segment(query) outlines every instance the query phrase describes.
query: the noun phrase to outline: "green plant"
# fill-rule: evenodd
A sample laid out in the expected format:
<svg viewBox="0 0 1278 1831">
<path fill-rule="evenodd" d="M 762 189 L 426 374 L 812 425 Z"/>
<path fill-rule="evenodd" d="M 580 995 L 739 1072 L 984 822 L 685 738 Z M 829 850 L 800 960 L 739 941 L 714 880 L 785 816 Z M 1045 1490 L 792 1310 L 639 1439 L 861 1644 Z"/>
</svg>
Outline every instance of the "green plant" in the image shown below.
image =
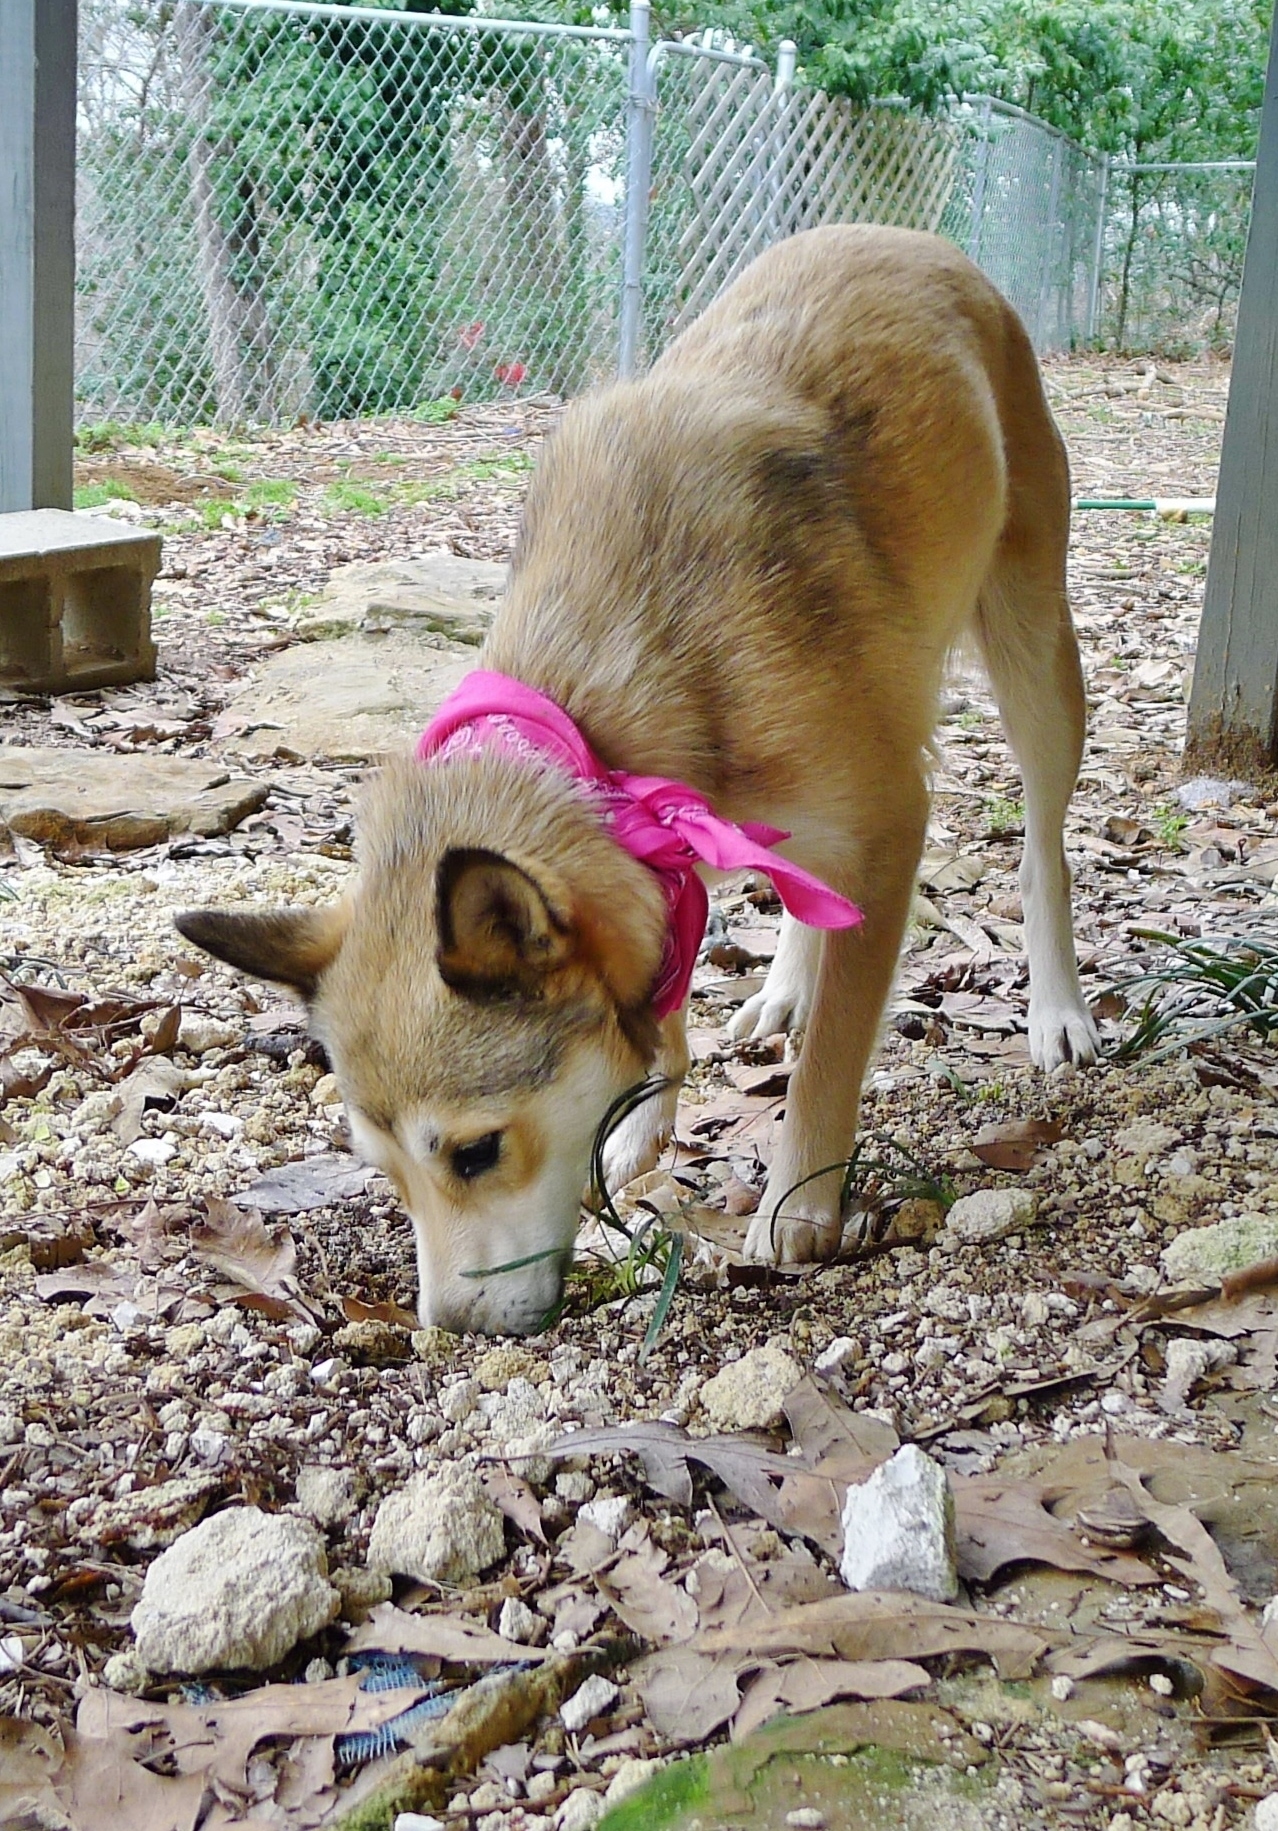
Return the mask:
<svg viewBox="0 0 1278 1831">
<path fill-rule="evenodd" d="M 244 481 L 244 471 L 239 465 L 222 459 L 213 466 L 214 473 L 223 480 L 233 483 L 240 483 Z"/>
<path fill-rule="evenodd" d="M 1170 805 L 1164 805 L 1154 810 L 1151 822 L 1154 831 L 1163 847 L 1170 850 L 1180 850 L 1182 836 L 1189 822 L 1185 812 Z"/>
<path fill-rule="evenodd" d="M 1134 930 L 1136 937 L 1152 941 L 1169 950 L 1165 958 L 1143 972 L 1111 982 L 1107 990 L 1118 997 L 1126 1009 L 1137 1011 L 1132 1028 L 1108 1052 L 1117 1060 L 1130 1060 L 1143 1055 L 1146 1066 L 1245 1025 L 1267 1040 L 1278 1027 L 1278 943 L 1264 935 L 1214 937 L 1186 940 L 1155 930 Z"/>
<path fill-rule="evenodd" d="M 991 836 L 1001 836 L 1019 833 L 1023 828 L 1025 816 L 1024 802 L 1001 796 L 988 798 L 984 808 L 987 830 Z"/>
<path fill-rule="evenodd" d="M 112 483 L 94 483 L 74 488 L 73 501 L 75 509 L 94 509 L 116 500 L 139 501 L 136 492 L 127 482 Z"/>
<path fill-rule="evenodd" d="M 215 499 L 199 504 L 199 519 L 204 528 L 210 531 L 219 531 L 228 517 L 234 519 L 237 512 L 235 503 L 224 499 Z"/>
<path fill-rule="evenodd" d="M 290 479 L 266 479 L 252 483 L 242 494 L 239 505 L 243 511 L 261 514 L 265 512 L 290 508 L 296 500 L 299 486 Z"/>
<path fill-rule="evenodd" d="M 427 424 L 445 424 L 457 417 L 460 410 L 458 401 L 450 396 L 446 395 L 437 399 L 426 402 L 411 411 L 409 417 Z"/>
<path fill-rule="evenodd" d="M 379 515 L 384 512 L 386 504 L 374 491 L 360 484 L 348 481 L 339 481 L 330 484 L 325 490 L 324 505 L 332 511 L 356 513 L 369 516 Z"/>
<path fill-rule="evenodd" d="M 75 444 L 83 452 L 97 454 L 113 451 L 125 446 L 154 445 L 165 437 L 165 428 L 157 422 L 120 422 L 108 420 L 99 423 L 80 426 L 75 435 Z"/>
</svg>

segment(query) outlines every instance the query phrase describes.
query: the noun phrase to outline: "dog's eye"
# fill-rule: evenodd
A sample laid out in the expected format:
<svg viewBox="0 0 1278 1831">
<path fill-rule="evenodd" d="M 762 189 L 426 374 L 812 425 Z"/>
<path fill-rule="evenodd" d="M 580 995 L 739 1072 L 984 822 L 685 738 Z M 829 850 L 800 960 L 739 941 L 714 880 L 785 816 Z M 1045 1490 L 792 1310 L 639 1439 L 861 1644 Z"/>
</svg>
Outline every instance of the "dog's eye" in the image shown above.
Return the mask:
<svg viewBox="0 0 1278 1831">
<path fill-rule="evenodd" d="M 451 1153 L 450 1162 L 454 1174 L 463 1181 L 472 1180 L 495 1167 L 500 1157 L 501 1143 L 501 1132 L 492 1132 L 466 1144 L 456 1147 Z"/>
</svg>

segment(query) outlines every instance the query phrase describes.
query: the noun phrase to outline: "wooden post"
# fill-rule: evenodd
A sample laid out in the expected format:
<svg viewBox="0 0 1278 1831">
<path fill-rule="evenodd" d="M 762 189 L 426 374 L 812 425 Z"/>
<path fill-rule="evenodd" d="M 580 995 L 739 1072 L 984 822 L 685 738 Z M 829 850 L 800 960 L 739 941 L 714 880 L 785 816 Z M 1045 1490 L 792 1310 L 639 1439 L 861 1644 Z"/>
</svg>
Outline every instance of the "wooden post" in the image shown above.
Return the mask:
<svg viewBox="0 0 1278 1831">
<path fill-rule="evenodd" d="M 1274 17 L 1254 187 L 1204 605 L 1189 713 L 1186 766 L 1195 770 L 1253 778 L 1278 767 L 1278 11 Z"/>
<path fill-rule="evenodd" d="M 75 301 L 74 212 L 76 99 L 77 0 L 3 0 L 0 28 L 0 511 L 72 507 L 74 305 Z"/>
</svg>

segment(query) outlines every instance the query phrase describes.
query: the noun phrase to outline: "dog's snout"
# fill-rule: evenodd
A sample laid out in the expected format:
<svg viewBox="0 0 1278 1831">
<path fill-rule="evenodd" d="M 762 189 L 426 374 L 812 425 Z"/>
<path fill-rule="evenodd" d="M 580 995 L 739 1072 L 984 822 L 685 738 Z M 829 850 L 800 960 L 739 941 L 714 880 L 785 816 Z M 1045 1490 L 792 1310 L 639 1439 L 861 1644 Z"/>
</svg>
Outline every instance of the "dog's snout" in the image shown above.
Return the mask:
<svg viewBox="0 0 1278 1831">
<path fill-rule="evenodd" d="M 536 1333 L 550 1321 L 563 1293 L 563 1273 L 552 1267 L 534 1280 L 515 1287 L 509 1277 L 451 1280 L 446 1288 L 433 1287 L 423 1291 L 417 1312 L 423 1327 L 438 1327 L 453 1333 L 524 1336 Z"/>
</svg>

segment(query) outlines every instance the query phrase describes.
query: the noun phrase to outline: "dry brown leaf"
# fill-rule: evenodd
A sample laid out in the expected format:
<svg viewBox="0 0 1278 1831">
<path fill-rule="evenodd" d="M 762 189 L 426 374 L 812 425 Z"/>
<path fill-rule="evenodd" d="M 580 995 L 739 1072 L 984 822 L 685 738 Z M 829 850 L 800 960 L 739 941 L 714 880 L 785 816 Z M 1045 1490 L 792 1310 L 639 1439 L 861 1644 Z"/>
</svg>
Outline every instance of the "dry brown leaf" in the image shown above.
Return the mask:
<svg viewBox="0 0 1278 1831">
<path fill-rule="evenodd" d="M 340 1300 L 343 1313 L 349 1322 L 376 1321 L 413 1332 L 419 1328 L 419 1321 L 415 1314 L 391 1299 L 370 1304 L 352 1296 L 344 1296 Z"/>
<path fill-rule="evenodd" d="M 422 1654 L 460 1663 L 479 1665 L 545 1659 L 548 1651 L 508 1641 L 470 1617 L 437 1613 L 411 1614 L 385 1602 L 374 1608 L 365 1622 L 351 1632 L 345 1645 L 348 1652 L 371 1650 Z"/>
<path fill-rule="evenodd" d="M 991 1168 L 1007 1171 L 1020 1171 L 1030 1168 L 1037 1159 L 1042 1147 L 1057 1143 L 1063 1136 L 1063 1126 L 1056 1120 L 1019 1120 L 983 1127 L 969 1145 L 972 1152 Z"/>
<path fill-rule="evenodd" d="M 47 1821 L 56 1805 L 51 1780 L 63 1763 L 64 1750 L 50 1733 L 29 1719 L 0 1717 L 0 1824 L 39 1824 Z"/>
<path fill-rule="evenodd" d="M 217 1197 L 205 1198 L 207 1220 L 191 1228 L 190 1243 L 194 1252 L 233 1281 L 238 1299 L 262 1307 L 281 1320 L 290 1314 L 312 1321 L 312 1312 L 304 1300 L 294 1278 L 296 1250 L 291 1236 L 285 1230 L 278 1238 L 270 1236 L 257 1210 L 245 1210 Z"/>
<path fill-rule="evenodd" d="M 143 1061 L 119 1084 L 120 1108 L 111 1122 L 113 1132 L 123 1145 L 130 1145 L 141 1136 L 143 1115 L 146 1108 L 162 1108 L 166 1110 L 176 1103 L 178 1095 L 190 1085 L 190 1075 L 165 1059 L 155 1057 Z"/>
<path fill-rule="evenodd" d="M 1202 1589 L 1206 1601 L 1218 1614 L 1230 1644 L 1216 1648 L 1212 1662 L 1227 1672 L 1271 1691 L 1278 1691 L 1278 1647 L 1272 1646 L 1246 1608 L 1221 1553 L 1207 1529 L 1188 1508 L 1163 1504 L 1153 1498 L 1138 1473 L 1117 1459 L 1112 1466 L 1116 1478 L 1122 1480 L 1156 1529 L 1185 1555 L 1171 1560 Z"/>
<path fill-rule="evenodd" d="M 736 1714 L 740 1704 L 739 1679 L 742 1671 L 756 1660 L 738 1658 L 736 1650 L 715 1657 L 680 1646 L 660 1651 L 638 1661 L 632 1672 L 650 1721 L 661 1736 L 679 1747 L 701 1743 Z"/>
<path fill-rule="evenodd" d="M 134 1759 L 122 1736 L 105 1740 L 88 1737 L 69 1727 L 64 1732 L 65 1754 L 63 1763 L 52 1783 L 59 1803 L 76 1831 L 193 1831 L 205 1796 L 205 1778 L 198 1772 L 169 1777 L 157 1774 Z"/>
<path fill-rule="evenodd" d="M 624 1624 L 645 1640 L 661 1643 L 686 1641 L 698 1628 L 698 1606 L 686 1590 L 663 1576 L 669 1564 L 669 1555 L 647 1539 L 635 1550 L 623 1555 L 604 1576 L 597 1577 L 597 1586 Z"/>
<path fill-rule="evenodd" d="M 783 1667 L 770 1666 L 758 1673 L 746 1692 L 732 1726 L 732 1740 L 737 1743 L 782 1710 L 795 1714 L 819 1708 L 837 1698 L 880 1699 L 897 1697 L 930 1684 L 930 1675 L 925 1668 L 905 1660 L 862 1661 L 822 1660 L 803 1657 Z"/>
<path fill-rule="evenodd" d="M 1047 1508 L 1047 1500 L 1056 1490 L 1047 1481 L 1015 1480 L 993 1476 L 961 1476 L 950 1473 L 949 1482 L 955 1501 L 959 1575 L 965 1579 L 988 1583 L 1006 1565 L 1021 1561 L 1045 1564 L 1064 1571 L 1085 1571 L 1128 1586 L 1156 1584 L 1160 1576 L 1138 1557 L 1086 1544 Z"/>
<path fill-rule="evenodd" d="M 915 1659 L 957 1652 L 986 1653 L 1003 1678 L 1026 1678 L 1053 1639 L 1050 1634 L 999 1618 L 935 1603 L 908 1593 L 866 1591 L 779 1611 L 765 1618 L 752 1616 L 740 1626 L 702 1632 L 690 1645 L 691 1651 L 715 1655 L 747 1650 L 762 1657 L 805 1654 L 854 1660 Z"/>
<path fill-rule="evenodd" d="M 510 1470 L 497 1464 L 490 1464 L 481 1469 L 481 1476 L 490 1498 L 503 1514 L 520 1530 L 543 1545 L 547 1544 L 540 1505 L 531 1486 Z"/>
</svg>

